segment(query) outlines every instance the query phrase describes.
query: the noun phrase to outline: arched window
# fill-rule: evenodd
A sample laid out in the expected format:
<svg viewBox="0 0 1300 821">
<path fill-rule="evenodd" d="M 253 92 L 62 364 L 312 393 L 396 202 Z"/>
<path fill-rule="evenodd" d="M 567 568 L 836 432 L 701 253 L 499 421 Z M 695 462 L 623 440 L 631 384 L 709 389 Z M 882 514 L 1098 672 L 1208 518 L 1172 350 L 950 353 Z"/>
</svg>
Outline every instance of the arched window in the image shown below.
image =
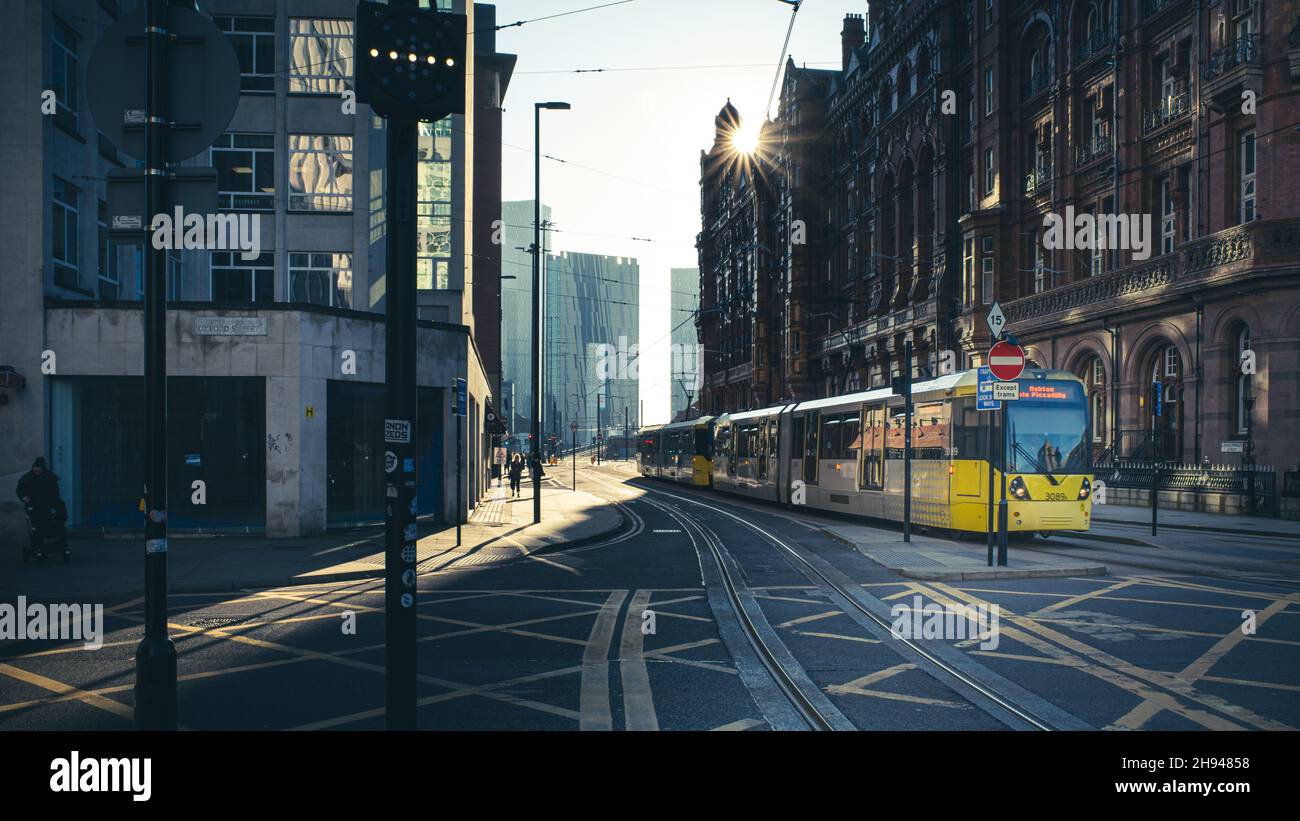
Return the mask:
<svg viewBox="0 0 1300 821">
<path fill-rule="evenodd" d="M 1103 30 L 1105 25 L 1105 21 L 1102 15 L 1103 13 L 1098 4 L 1094 3 L 1089 8 L 1086 19 L 1084 36 L 1090 38 L 1095 34 Z"/>
<path fill-rule="evenodd" d="M 1248 400 L 1253 404 L 1253 375 L 1247 372 L 1243 364 L 1244 354 L 1251 350 L 1251 338 L 1249 326 L 1242 325 L 1238 333 L 1235 342 L 1233 366 L 1237 374 L 1234 384 L 1235 431 L 1239 435 L 1246 435 L 1251 409 L 1247 407 Z"/>
<path fill-rule="evenodd" d="M 1089 429 L 1094 445 L 1106 442 L 1108 425 L 1108 398 L 1105 362 L 1098 356 L 1093 356 L 1086 360 L 1077 374 L 1083 383 L 1088 400 L 1089 416 Z"/>
<path fill-rule="evenodd" d="M 910 96 L 911 88 L 911 82 L 909 65 L 905 59 L 898 69 L 896 86 L 898 91 L 898 98 L 900 103 L 905 100 Z"/>
<path fill-rule="evenodd" d="M 932 56 L 928 44 L 922 44 L 918 53 L 916 69 L 916 79 L 918 87 L 926 80 L 930 77 L 932 66 Z"/>
<path fill-rule="evenodd" d="M 1156 350 L 1151 367 L 1151 385 L 1145 397 L 1147 427 L 1153 434 L 1153 444 L 1156 458 L 1177 458 L 1181 452 L 1182 411 L 1181 407 L 1183 363 L 1176 347 L 1172 345 L 1165 345 Z"/>
</svg>

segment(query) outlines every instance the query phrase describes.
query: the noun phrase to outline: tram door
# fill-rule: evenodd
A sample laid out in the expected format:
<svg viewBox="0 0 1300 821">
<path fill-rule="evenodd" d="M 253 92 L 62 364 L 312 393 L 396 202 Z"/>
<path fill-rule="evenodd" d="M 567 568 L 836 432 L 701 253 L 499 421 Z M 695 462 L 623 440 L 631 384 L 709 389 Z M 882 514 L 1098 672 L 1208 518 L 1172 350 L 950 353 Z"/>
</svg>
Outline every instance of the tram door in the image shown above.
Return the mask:
<svg viewBox="0 0 1300 821">
<path fill-rule="evenodd" d="M 820 411 L 808 411 L 805 416 L 805 437 L 803 445 L 803 481 L 807 484 L 816 484 L 818 475 L 818 434 L 820 427 Z"/>
</svg>

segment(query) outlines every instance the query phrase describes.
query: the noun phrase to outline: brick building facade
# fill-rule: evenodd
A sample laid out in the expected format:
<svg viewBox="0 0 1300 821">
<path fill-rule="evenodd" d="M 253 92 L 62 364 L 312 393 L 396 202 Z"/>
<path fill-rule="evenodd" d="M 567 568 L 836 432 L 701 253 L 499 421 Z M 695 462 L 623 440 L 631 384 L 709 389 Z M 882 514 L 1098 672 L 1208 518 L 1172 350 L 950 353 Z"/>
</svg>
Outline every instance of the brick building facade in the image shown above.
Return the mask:
<svg viewBox="0 0 1300 821">
<path fill-rule="evenodd" d="M 776 120 L 750 163 L 765 172 L 760 205 L 726 214 L 711 209 L 731 179 L 707 172 L 708 159 L 726 148 L 725 118 L 720 118 L 702 179 L 701 294 L 716 293 L 719 276 L 734 271 L 716 249 L 725 236 L 734 260 L 743 244 L 737 237 L 764 236 L 775 251 L 750 263 L 778 296 L 756 307 L 775 332 L 748 347 L 779 352 L 764 378 L 775 387 L 772 399 L 824 396 L 882 384 L 903 371 L 903 341 L 914 342 L 913 374 L 938 367 L 939 355 L 949 351 L 957 368 L 980 364 L 991 340 L 984 318 L 996 300 L 1037 365 L 1073 370 L 1088 383 L 1095 450 L 1099 456 L 1159 454 L 1174 461 L 1238 461 L 1248 435 L 1257 461 L 1289 470 L 1300 458 L 1300 190 L 1289 181 L 1300 170 L 1300 10 L 1294 0 L 905 1 L 871 3 L 870 19 L 847 15 L 840 71 L 787 70 Z M 1150 229 L 1108 248 L 1058 241 L 1044 227 L 1047 216 L 1102 215 L 1099 226 L 1116 226 L 1118 217 Z M 722 390 L 704 400 L 706 413 L 761 404 L 763 394 L 748 397 Z M 732 384 L 728 371 L 706 355 L 705 384 Z M 703 313 L 700 324 L 706 351 L 726 326 Z M 1242 354 L 1253 353 L 1256 373 L 1242 374 Z"/>
</svg>

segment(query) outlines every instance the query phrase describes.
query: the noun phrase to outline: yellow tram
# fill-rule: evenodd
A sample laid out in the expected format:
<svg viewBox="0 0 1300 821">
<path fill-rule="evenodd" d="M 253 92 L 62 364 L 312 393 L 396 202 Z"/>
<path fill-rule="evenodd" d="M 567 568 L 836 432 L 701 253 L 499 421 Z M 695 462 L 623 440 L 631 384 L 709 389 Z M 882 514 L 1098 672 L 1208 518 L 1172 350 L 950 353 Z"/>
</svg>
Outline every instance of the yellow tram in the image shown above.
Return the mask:
<svg viewBox="0 0 1300 821">
<path fill-rule="evenodd" d="M 970 370 L 913 383 L 912 458 L 912 522 L 949 531 L 985 533 L 987 526 L 991 461 L 994 503 L 1001 499 L 1002 471 L 1006 470 L 1009 532 L 1087 530 L 1091 519 L 1091 450 L 1084 385 L 1072 373 L 1030 368 L 1019 378 L 1020 400 L 1005 402 L 1006 435 L 1004 447 L 1001 412 L 976 410 L 977 372 Z M 699 419 L 642 432 L 642 474 L 707 486 L 701 470 L 711 470 L 713 489 L 778 503 L 899 521 L 903 512 L 905 416 L 903 397 L 884 387 L 857 393 Z M 684 457 L 693 436 L 695 451 Z"/>
<path fill-rule="evenodd" d="M 642 475 L 668 479 L 685 484 L 706 487 L 711 484 L 712 417 L 703 417 L 693 420 L 644 428 L 638 432 L 638 468 Z"/>
</svg>

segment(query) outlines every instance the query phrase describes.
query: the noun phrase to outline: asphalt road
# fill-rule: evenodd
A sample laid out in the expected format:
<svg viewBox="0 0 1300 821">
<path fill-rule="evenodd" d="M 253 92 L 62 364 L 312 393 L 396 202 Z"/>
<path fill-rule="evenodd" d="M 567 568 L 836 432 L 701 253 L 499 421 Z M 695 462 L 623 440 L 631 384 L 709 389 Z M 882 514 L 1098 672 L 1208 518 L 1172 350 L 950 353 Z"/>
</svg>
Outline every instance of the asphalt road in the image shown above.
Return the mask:
<svg viewBox="0 0 1300 821">
<path fill-rule="evenodd" d="M 1019 729 L 1017 709 L 1060 726 L 1117 729 L 1275 729 L 1300 727 L 1300 579 L 1179 575 L 1122 566 L 1124 547 L 1086 546 L 1090 551 L 1113 552 L 1111 576 L 945 584 L 901 578 L 820 533 L 806 518 L 679 486 L 641 480 L 615 467 L 580 471 L 579 486 L 622 507 L 630 527 L 612 539 L 571 550 L 423 575 L 418 583 L 420 728 L 455 730 L 797 730 L 810 726 L 796 706 L 800 696 L 831 726 L 841 729 Z M 171 597 L 170 623 L 179 654 L 180 724 L 191 729 L 375 729 L 383 727 L 383 582 L 370 581 Z M 104 647 L 29 641 L 0 645 L 0 729 L 128 729 L 132 725 L 134 650 L 141 636 L 142 600 L 129 598 L 106 602 Z M 852 603 L 859 600 L 883 608 L 998 605 L 997 646 L 977 638 L 901 641 Z M 1255 633 L 1242 632 L 1243 612 L 1254 613 Z M 739 608 L 724 592 L 725 569 Z"/>
</svg>

